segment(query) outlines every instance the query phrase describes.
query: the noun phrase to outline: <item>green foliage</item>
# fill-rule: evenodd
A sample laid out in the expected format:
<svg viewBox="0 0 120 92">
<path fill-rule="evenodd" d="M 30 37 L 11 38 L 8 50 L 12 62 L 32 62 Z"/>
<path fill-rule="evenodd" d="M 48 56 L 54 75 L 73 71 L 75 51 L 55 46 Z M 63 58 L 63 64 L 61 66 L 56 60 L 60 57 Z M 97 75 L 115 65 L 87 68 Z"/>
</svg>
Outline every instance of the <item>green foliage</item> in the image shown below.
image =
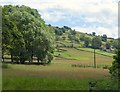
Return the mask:
<svg viewBox="0 0 120 92">
<path fill-rule="evenodd" d="M 107 40 L 107 35 L 104 34 L 102 37 L 101 35 L 102 41 L 106 42 Z"/>
<path fill-rule="evenodd" d="M 68 37 L 70 41 L 71 41 L 75 40 L 75 36 L 71 35 L 70 33 L 68 36 Z"/>
<path fill-rule="evenodd" d="M 64 26 L 62 27 L 68 30 L 71 30 L 71 28 L 67 26 Z"/>
<path fill-rule="evenodd" d="M 85 37 L 84 42 L 84 46 L 87 47 L 88 47 L 91 41 L 92 40 L 88 37 Z"/>
<path fill-rule="evenodd" d="M 55 30 L 55 34 L 58 35 L 62 35 L 64 30 L 61 29 L 63 28 L 60 28 L 56 27 Z"/>
<path fill-rule="evenodd" d="M 80 36 L 80 40 L 83 41 L 85 40 L 85 34 L 81 34 Z"/>
<path fill-rule="evenodd" d="M 9 67 L 7 64 L 3 63 L 2 64 L 2 69 L 8 69 Z"/>
<path fill-rule="evenodd" d="M 74 30 L 70 30 L 70 34 L 74 36 L 76 35 L 76 31 Z"/>
<path fill-rule="evenodd" d="M 93 48 L 98 49 L 100 48 L 102 44 L 101 39 L 101 38 L 96 36 L 92 39 L 92 43 L 91 43 Z"/>
<path fill-rule="evenodd" d="M 97 90 L 100 91 L 98 90 L 103 91 L 109 91 L 107 90 L 112 91 L 119 92 L 118 89 L 118 82 L 115 80 L 107 79 L 104 79 L 97 81 L 97 84 L 95 88 L 93 89 L 97 91 Z"/>
<path fill-rule="evenodd" d="M 95 36 L 97 34 L 94 32 L 92 32 L 92 35 Z"/>
<path fill-rule="evenodd" d="M 118 49 L 120 49 L 120 44 L 119 46 L 120 42 L 120 38 L 119 38 L 115 40 L 113 40 L 112 44 L 113 48 Z"/>
<path fill-rule="evenodd" d="M 3 38 L 3 55 L 6 51 L 9 52 L 11 54 L 12 62 L 14 58 L 18 63 L 19 59 L 21 63 L 23 63 L 27 60 L 33 61 L 32 60 L 33 56 L 35 56 L 38 58 L 38 62 L 40 60 L 46 59 L 45 58 L 47 54 L 52 52 L 54 38 L 53 33 L 53 28 L 49 26 L 45 25 L 45 23 L 36 9 L 32 9 L 23 5 L 21 6 L 17 6 L 7 5 L 2 8 L 3 10 L 3 34 L 2 32 Z"/>
<path fill-rule="evenodd" d="M 110 42 L 106 42 L 105 47 L 107 48 L 105 49 L 110 49 L 111 45 Z"/>
<path fill-rule="evenodd" d="M 114 60 L 111 67 L 110 68 L 110 72 L 112 76 L 113 77 L 117 79 L 119 79 L 119 83 L 120 81 L 120 48 L 117 52 L 116 50 L 116 54 L 113 58 Z"/>
</svg>

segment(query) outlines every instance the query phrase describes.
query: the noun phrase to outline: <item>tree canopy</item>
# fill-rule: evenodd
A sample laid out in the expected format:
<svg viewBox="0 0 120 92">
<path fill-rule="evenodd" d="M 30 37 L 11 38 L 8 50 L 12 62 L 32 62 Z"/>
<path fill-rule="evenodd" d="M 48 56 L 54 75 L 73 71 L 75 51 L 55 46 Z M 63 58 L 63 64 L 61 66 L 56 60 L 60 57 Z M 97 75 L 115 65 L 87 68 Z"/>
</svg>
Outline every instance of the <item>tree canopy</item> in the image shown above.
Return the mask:
<svg viewBox="0 0 120 92">
<path fill-rule="evenodd" d="M 94 38 L 93 36 L 92 43 L 92 47 L 96 49 L 99 49 L 101 47 L 102 43 L 100 37 L 95 36 Z"/>
<path fill-rule="evenodd" d="M 11 54 L 12 61 L 15 60 L 18 62 L 19 61 L 22 63 L 26 62 L 24 61 L 27 60 L 32 61 L 33 57 L 36 56 L 39 62 L 40 59 L 42 63 L 43 62 L 49 62 L 52 60 L 53 46 L 54 37 L 53 36 L 53 32 L 51 32 L 53 29 L 46 25 L 44 21 L 41 17 L 41 16 L 36 9 L 32 9 L 29 7 L 23 6 L 25 5 L 19 6 L 6 5 L 2 7 L 2 11 L 3 11 L 2 15 L 3 25 L 2 24 L 3 30 L 2 34 L 3 36 L 2 40 L 3 44 L 2 43 L 3 51 L 3 56 L 6 52 L 10 54 Z"/>
</svg>

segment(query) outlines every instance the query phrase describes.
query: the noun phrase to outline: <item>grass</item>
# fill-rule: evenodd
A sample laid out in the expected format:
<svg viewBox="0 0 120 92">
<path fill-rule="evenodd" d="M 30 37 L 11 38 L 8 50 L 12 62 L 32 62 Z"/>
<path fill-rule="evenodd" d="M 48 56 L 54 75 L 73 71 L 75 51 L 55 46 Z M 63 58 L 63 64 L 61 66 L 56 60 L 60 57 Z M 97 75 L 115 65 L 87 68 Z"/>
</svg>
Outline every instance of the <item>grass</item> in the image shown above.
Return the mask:
<svg viewBox="0 0 120 92">
<path fill-rule="evenodd" d="M 68 90 L 88 90 L 88 82 L 91 81 L 102 80 L 100 79 L 105 78 L 110 75 L 109 74 L 108 70 L 101 69 L 89 68 L 74 68 L 64 63 L 64 65 L 61 63 L 57 64 L 57 61 L 56 63 L 52 63 L 52 64 L 48 66 L 34 65 L 30 65 L 8 64 L 9 68 L 10 67 L 12 68 L 4 69 L 3 70 L 3 89 L 6 90 L 63 90 L 61 89 Z"/>
<path fill-rule="evenodd" d="M 106 56 L 113 57 L 115 54 L 103 51 L 97 49 L 96 52 L 96 54 L 105 55 Z M 89 48 L 79 48 L 77 49 L 81 50 L 93 53 L 95 51 L 93 49 Z"/>
<path fill-rule="evenodd" d="M 108 77 L 110 76 L 109 71 L 108 69 L 98 68 L 88 67 L 88 65 L 93 65 L 93 54 L 89 52 L 78 50 L 74 48 L 62 48 L 60 49 L 65 49 L 60 52 L 55 52 L 56 57 L 59 53 L 61 55 L 59 56 L 54 58 L 54 59 L 50 65 L 43 66 L 41 65 L 33 65 L 15 64 L 3 64 L 3 89 L 6 90 L 48 90 L 88 90 L 88 82 L 91 81 L 98 81 L 98 84 L 97 89 L 100 89 L 102 86 L 105 90 L 106 83 L 109 83 L 110 79 Z M 103 55 L 98 54 L 96 55 L 97 59 L 97 66 L 98 66 L 102 67 L 106 65 L 111 66 L 112 61 L 112 57 L 103 56 Z M 82 66 L 80 67 L 72 67 L 73 64 L 80 65 Z M 100 84 L 103 83 L 103 85 Z M 84 66 L 86 67 L 83 67 Z"/>
<path fill-rule="evenodd" d="M 99 69 L 89 68 L 79 68 L 67 67 L 67 65 L 65 69 L 65 66 L 54 64 L 56 65 L 52 64 L 49 66 L 44 66 L 46 67 L 34 65 L 20 65 L 16 64 L 12 65 L 8 64 L 11 68 L 5 69 L 3 69 L 3 89 L 6 90 L 64 90 L 88 90 L 88 82 L 91 81 L 102 80 L 100 79 L 105 78 L 109 75 L 108 70 Z"/>
<path fill-rule="evenodd" d="M 69 62 L 69 64 L 92 64 L 93 66 L 93 60 L 94 56 L 93 53 L 88 52 L 75 49 L 76 48 L 61 48 L 65 51 L 57 52 L 55 52 L 56 57 L 58 55 L 57 59 L 59 57 L 60 60 L 58 61 L 62 61 Z M 111 65 L 113 60 L 112 57 L 108 57 L 103 55 L 97 54 L 96 55 L 96 61 L 98 66 L 105 66 L 106 65 L 110 66 Z"/>
<path fill-rule="evenodd" d="M 29 90 L 27 89 L 32 90 L 88 90 L 88 84 L 89 80 L 80 80 L 76 79 L 78 80 L 74 79 L 75 80 L 71 79 L 73 80 L 68 79 L 52 78 L 48 78 L 32 77 L 12 77 L 10 78 L 4 78 L 3 81 L 4 81 L 3 84 L 3 90 Z"/>
<path fill-rule="evenodd" d="M 8 64 L 3 63 L 2 65 L 2 69 L 6 69 L 10 68 L 8 65 Z"/>
</svg>

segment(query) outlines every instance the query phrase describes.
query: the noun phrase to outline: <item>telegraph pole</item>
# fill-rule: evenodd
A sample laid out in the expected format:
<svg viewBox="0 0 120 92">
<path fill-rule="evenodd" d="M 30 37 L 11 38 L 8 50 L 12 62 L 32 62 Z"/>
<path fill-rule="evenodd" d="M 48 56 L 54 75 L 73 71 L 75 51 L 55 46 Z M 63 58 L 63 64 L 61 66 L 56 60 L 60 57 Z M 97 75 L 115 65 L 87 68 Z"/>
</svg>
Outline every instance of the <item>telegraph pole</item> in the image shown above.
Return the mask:
<svg viewBox="0 0 120 92">
<path fill-rule="evenodd" d="M 94 50 L 94 68 L 96 68 L 96 58 L 95 47 Z"/>
</svg>

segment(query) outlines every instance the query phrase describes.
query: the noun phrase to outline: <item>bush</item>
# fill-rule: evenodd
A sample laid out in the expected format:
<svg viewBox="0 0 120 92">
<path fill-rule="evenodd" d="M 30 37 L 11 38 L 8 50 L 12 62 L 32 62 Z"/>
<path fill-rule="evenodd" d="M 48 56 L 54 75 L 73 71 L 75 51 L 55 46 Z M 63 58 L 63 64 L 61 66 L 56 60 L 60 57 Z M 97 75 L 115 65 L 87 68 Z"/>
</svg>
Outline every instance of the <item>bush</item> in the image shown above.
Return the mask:
<svg viewBox="0 0 120 92">
<path fill-rule="evenodd" d="M 96 90 L 116 90 L 116 92 L 118 91 L 118 81 L 116 80 L 108 79 L 104 80 L 106 79 L 98 81 L 96 86 L 95 89 Z"/>
<path fill-rule="evenodd" d="M 119 83 L 120 81 L 120 51 L 119 49 L 116 53 L 116 54 L 113 58 L 114 60 L 111 67 L 108 69 L 111 71 L 109 71 L 112 77 L 118 79 L 119 79 Z"/>
<path fill-rule="evenodd" d="M 104 69 L 108 69 L 110 68 L 106 65 L 102 68 Z"/>
</svg>

